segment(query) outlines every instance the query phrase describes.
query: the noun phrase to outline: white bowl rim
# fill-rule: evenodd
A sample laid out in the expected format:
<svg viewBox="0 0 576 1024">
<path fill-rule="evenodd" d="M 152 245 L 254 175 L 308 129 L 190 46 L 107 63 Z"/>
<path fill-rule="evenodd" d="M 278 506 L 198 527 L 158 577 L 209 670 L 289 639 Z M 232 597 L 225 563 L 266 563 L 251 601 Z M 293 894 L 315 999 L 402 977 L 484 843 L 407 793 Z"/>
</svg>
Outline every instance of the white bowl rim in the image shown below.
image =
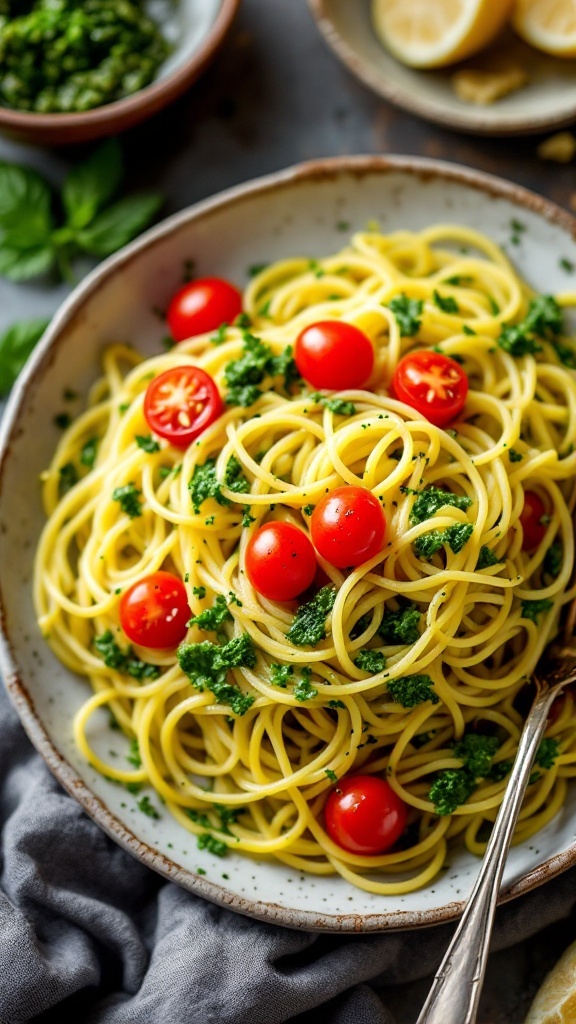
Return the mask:
<svg viewBox="0 0 576 1024">
<path fill-rule="evenodd" d="M 493 197 L 509 200 L 521 210 L 529 209 L 576 237 L 576 218 L 551 201 L 519 185 L 475 169 L 424 157 L 393 155 L 368 155 L 324 158 L 302 163 L 236 186 L 197 203 L 161 222 L 94 269 L 61 305 L 12 390 L 0 427 L 0 479 L 29 387 L 50 359 L 65 326 L 76 316 L 88 294 L 151 245 L 163 240 L 183 225 L 257 194 L 262 194 L 297 183 L 349 175 L 357 177 L 373 174 L 399 173 L 459 183 Z M 31 742 L 65 790 L 76 799 L 93 820 L 125 850 L 169 880 L 221 906 L 265 922 L 310 931 L 356 933 L 414 929 L 452 921 L 462 913 L 465 901 L 453 901 L 443 906 L 420 911 L 389 911 L 371 914 L 333 914 L 287 908 L 269 901 L 246 899 L 182 867 L 132 833 L 92 791 L 55 746 L 39 716 L 25 683 L 19 676 L 16 658 L 7 630 L 5 609 L 0 591 L 0 667 L 10 699 Z M 546 860 L 500 892 L 499 903 L 507 902 L 535 888 L 576 864 L 576 840 L 570 847 Z"/>
</svg>

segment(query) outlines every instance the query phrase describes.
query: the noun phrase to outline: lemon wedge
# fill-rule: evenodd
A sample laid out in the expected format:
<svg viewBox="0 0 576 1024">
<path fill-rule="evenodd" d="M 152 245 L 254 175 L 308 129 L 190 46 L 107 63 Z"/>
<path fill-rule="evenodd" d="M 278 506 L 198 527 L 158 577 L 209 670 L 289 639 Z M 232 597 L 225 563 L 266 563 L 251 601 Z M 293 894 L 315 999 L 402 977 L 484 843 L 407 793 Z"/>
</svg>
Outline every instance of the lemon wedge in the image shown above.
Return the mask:
<svg viewBox="0 0 576 1024">
<path fill-rule="evenodd" d="M 572 58 L 576 56 L 576 0 L 516 0 L 512 16 L 513 27 L 521 38 L 536 48 L 557 57 Z"/>
<path fill-rule="evenodd" d="M 373 0 L 372 14 L 375 31 L 386 48 L 398 59 L 404 63 L 417 68 L 432 68 L 447 65 L 463 59 L 483 48 L 496 36 L 511 14 L 514 0 Z"/>
<path fill-rule="evenodd" d="M 576 942 L 569 946 L 551 972 L 547 975 L 530 1008 L 525 1024 L 572 1024 L 576 1019 Z"/>
</svg>

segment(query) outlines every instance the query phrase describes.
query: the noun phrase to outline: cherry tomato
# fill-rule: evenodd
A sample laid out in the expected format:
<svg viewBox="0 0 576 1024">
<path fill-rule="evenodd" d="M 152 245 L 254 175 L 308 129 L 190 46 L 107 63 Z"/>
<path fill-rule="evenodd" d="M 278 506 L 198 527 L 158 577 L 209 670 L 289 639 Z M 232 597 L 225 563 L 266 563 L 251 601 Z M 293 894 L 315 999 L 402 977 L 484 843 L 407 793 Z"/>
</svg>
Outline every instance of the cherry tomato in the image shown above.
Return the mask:
<svg viewBox="0 0 576 1024">
<path fill-rule="evenodd" d="M 120 621 L 123 631 L 130 640 L 140 646 L 156 649 L 174 647 L 184 639 L 187 631 L 187 623 L 191 613 L 184 584 L 179 578 L 165 571 L 158 571 L 133 584 L 121 597 L 120 606 Z"/>
<path fill-rule="evenodd" d="M 362 387 L 373 372 L 374 352 L 370 339 L 358 328 L 342 321 L 322 321 L 309 326 L 300 333 L 296 341 L 294 355 L 297 367 L 302 377 L 316 388 L 335 390 Z"/>
<path fill-rule="evenodd" d="M 464 407 L 468 391 L 468 379 L 462 367 L 454 360 L 440 353 L 429 350 L 420 350 L 409 354 L 399 361 L 393 376 L 392 387 L 396 397 L 426 417 L 432 424 L 441 427 L 455 419 Z"/>
<path fill-rule="evenodd" d="M 236 287 L 225 280 L 213 277 L 206 277 L 188 283 L 177 292 L 170 301 L 166 317 L 171 334 L 176 341 L 182 341 L 192 336 L 215 330 L 223 323 L 232 323 L 242 311 L 242 294 Z"/>
<path fill-rule="evenodd" d="M 546 515 L 546 510 L 544 504 L 539 495 L 529 490 L 525 492 L 523 509 L 520 516 L 520 521 L 523 532 L 522 550 L 531 551 L 537 547 L 542 541 L 546 532 L 546 525 L 541 520 Z"/>
<path fill-rule="evenodd" d="M 358 486 L 346 485 L 337 488 L 323 497 L 316 506 L 311 516 L 311 530 L 312 542 L 321 556 L 333 565 L 340 568 L 355 567 L 368 560 L 382 550 L 385 536 L 386 520 L 380 503 L 368 489 Z"/>
<path fill-rule="evenodd" d="M 185 448 L 207 427 L 219 417 L 223 409 L 223 402 L 213 379 L 203 370 L 195 366 L 187 365 L 169 369 L 153 379 L 148 386 L 144 400 L 144 415 L 148 424 L 154 433 L 168 440 L 176 447 Z"/>
<path fill-rule="evenodd" d="M 245 565 L 249 580 L 258 593 L 271 600 L 280 601 L 288 601 L 300 594 L 309 587 L 315 576 L 317 564 L 313 547 L 307 535 L 301 530 L 290 524 L 282 522 L 270 522 L 259 528 L 251 538 L 247 546 Z"/>
<path fill-rule="evenodd" d="M 328 833 L 334 842 L 347 851 L 362 855 L 371 855 L 384 852 L 394 845 L 405 829 L 407 816 L 407 807 L 386 780 L 373 775 L 357 775 L 340 779 L 335 790 L 331 792 L 325 807 L 325 822 Z"/>
</svg>

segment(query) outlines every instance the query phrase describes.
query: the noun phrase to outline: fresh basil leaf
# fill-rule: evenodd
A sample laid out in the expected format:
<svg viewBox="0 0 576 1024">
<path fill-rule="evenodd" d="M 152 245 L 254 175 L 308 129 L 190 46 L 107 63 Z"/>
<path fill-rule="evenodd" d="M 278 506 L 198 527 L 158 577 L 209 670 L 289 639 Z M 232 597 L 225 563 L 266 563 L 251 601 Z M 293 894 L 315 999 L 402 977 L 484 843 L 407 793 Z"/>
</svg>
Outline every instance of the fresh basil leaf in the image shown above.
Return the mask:
<svg viewBox="0 0 576 1024">
<path fill-rule="evenodd" d="M 23 281 L 47 273 L 53 266 L 55 259 L 55 252 L 53 247 L 49 244 L 26 249 L 20 249 L 0 244 L 0 275 L 14 281 Z"/>
<path fill-rule="evenodd" d="M 8 247 L 18 249 L 28 249 L 37 247 L 45 244 L 53 228 L 52 203 L 52 194 L 49 186 L 43 178 L 31 168 L 0 161 L 0 240 Z"/>
<path fill-rule="evenodd" d="M 157 194 L 142 194 L 123 198 L 98 215 L 90 226 L 76 233 L 77 244 L 85 251 L 95 256 L 106 257 L 126 244 L 148 225 L 163 202 L 163 198 Z"/>
<path fill-rule="evenodd" d="M 95 150 L 89 158 L 73 168 L 65 179 L 62 190 L 62 200 L 68 219 L 69 226 L 75 229 L 83 229 L 93 221 L 97 213 L 111 200 L 118 190 L 123 177 L 123 166 L 120 146 L 115 138 L 110 138 Z"/>
<path fill-rule="evenodd" d="M 8 392 L 33 349 L 49 324 L 49 319 L 33 319 L 35 320 L 17 322 L 9 327 L 0 337 L 0 397 L 4 397 Z"/>
</svg>

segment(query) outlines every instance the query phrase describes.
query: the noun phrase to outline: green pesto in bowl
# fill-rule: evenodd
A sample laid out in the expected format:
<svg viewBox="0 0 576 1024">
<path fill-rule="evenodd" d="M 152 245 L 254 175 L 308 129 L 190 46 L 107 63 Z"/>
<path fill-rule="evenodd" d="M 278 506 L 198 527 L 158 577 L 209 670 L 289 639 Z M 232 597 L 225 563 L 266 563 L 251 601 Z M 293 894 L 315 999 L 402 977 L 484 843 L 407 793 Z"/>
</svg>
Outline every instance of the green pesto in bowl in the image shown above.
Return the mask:
<svg viewBox="0 0 576 1024">
<path fill-rule="evenodd" d="M 67 113 L 87 111 L 134 94 L 152 83 L 171 49 L 157 22 L 146 14 L 143 0 L 0 0 L 0 106 L 38 113 Z"/>
</svg>

